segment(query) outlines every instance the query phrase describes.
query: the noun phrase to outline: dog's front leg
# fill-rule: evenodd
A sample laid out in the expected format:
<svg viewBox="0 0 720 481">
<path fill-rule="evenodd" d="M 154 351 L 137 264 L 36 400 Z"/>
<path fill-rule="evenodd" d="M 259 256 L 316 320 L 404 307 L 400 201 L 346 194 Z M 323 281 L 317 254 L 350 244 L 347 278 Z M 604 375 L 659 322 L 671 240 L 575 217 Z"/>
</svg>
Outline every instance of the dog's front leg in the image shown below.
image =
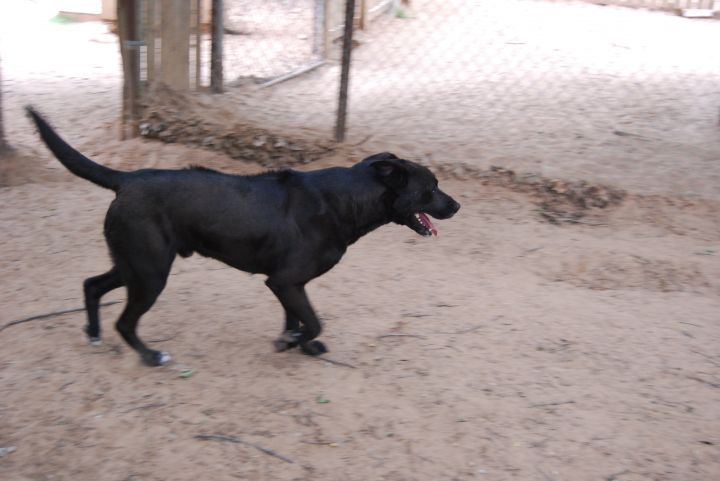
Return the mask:
<svg viewBox="0 0 720 481">
<path fill-rule="evenodd" d="M 273 342 L 276 352 L 281 352 L 298 346 L 299 343 L 298 338 L 300 334 L 299 330 L 300 326 L 299 320 L 293 316 L 290 312 L 286 311 L 285 312 L 286 317 L 284 330 L 280 337 Z"/>
<path fill-rule="evenodd" d="M 304 284 L 289 285 L 279 284 L 270 277 L 266 283 L 280 301 L 288 316 L 286 324 L 298 321 L 303 325 L 290 333 L 286 332 L 278 341 L 293 341 L 299 344 L 303 353 L 311 355 L 318 355 L 328 352 L 323 343 L 315 339 L 321 332 L 322 328 L 320 322 L 311 305 L 305 292 Z"/>
</svg>

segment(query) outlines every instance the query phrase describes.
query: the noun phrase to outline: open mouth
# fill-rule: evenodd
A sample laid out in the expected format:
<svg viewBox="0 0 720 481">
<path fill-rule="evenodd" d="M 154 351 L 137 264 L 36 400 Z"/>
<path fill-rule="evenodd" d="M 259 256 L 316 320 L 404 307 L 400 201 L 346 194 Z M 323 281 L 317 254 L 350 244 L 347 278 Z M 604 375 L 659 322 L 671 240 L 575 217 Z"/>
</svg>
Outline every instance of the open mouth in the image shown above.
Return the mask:
<svg viewBox="0 0 720 481">
<path fill-rule="evenodd" d="M 438 231 L 429 218 L 428 215 L 422 212 L 418 212 L 411 216 L 411 220 L 409 226 L 415 231 L 421 235 L 424 236 L 438 235 Z"/>
</svg>

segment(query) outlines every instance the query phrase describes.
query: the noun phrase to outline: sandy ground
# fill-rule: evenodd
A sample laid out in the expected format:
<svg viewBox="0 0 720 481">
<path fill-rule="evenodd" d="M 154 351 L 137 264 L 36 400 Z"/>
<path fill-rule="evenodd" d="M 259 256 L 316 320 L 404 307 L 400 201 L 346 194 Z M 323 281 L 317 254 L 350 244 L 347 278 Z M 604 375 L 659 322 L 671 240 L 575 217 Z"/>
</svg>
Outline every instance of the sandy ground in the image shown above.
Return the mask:
<svg viewBox="0 0 720 481">
<path fill-rule="evenodd" d="M 508 166 L 516 168 L 530 151 L 569 177 L 608 181 L 631 191 L 621 206 L 589 215 L 576 225 L 554 226 L 542 221 L 533 198 L 474 181 L 444 180 L 442 186 L 464 205 L 457 218 L 439 223 L 440 237 L 427 240 L 398 225 L 380 229 L 353 246 L 340 265 L 308 288 L 325 325 L 330 363 L 293 352 L 274 354 L 270 344 L 282 326 L 281 311 L 259 276 L 249 276 L 197 257 L 176 262 L 167 290 L 141 324 L 141 335 L 175 357 L 173 365 L 156 369 L 144 368 L 111 328 L 121 304 L 104 308 L 105 345 L 91 348 L 81 336 L 84 313 L 72 313 L 8 327 L 0 333 L 0 480 L 27 481 L 66 479 L 96 481 L 223 479 L 271 480 L 525 480 L 708 481 L 720 478 L 720 261 L 720 227 L 714 140 L 705 123 L 710 107 L 698 104 L 688 111 L 673 111 L 694 143 L 681 142 L 672 127 L 664 130 L 660 144 L 616 135 L 619 147 L 600 137 L 587 146 L 589 159 L 617 155 L 616 162 L 599 163 L 592 172 L 558 144 L 541 142 L 530 132 L 513 144 L 480 136 L 472 147 L 502 150 Z M 19 108 L 30 101 L 38 105 L 69 140 L 102 163 L 121 168 L 184 166 L 192 162 L 241 173 L 258 169 L 205 150 L 138 140 L 119 143 L 114 137 L 119 95 L 115 40 L 99 24 L 51 25 L 40 22 L 29 12 L 25 23 L 2 24 L 3 89 L 9 140 L 18 148 L 18 157 L 4 164 L 0 217 L 3 250 L 0 259 L 0 323 L 82 305 L 81 280 L 106 270 L 109 264 L 101 233 L 102 218 L 112 195 L 65 173 L 35 138 Z M 408 130 L 371 138 L 361 148 L 409 149 L 420 143 L 413 128 L 426 120 L 416 113 L 403 115 Z M 625 96 L 639 105 L 631 123 L 645 135 L 668 120 L 643 121 L 644 97 Z M 435 129 L 425 143 L 433 159 L 468 148 L 462 141 L 450 152 Z M 240 96 L 249 120 L 262 120 L 259 98 Z M 303 97 L 298 93 L 285 118 L 277 114 L 267 125 L 289 124 Z M 683 154 L 685 169 L 667 171 L 665 151 Z M 280 90 L 266 91 L 267 112 L 279 112 Z M 230 436 L 250 444 L 195 438 L 204 434 Z M 358 158 L 327 157 L 316 165 L 339 165 Z M 116 290 L 105 299 L 122 301 L 124 293 Z M 42 26 L 44 43 L 29 25 Z M 283 86 L 290 90 L 303 87 L 303 80 Z M 451 123 L 446 136 L 461 135 Z"/>
<path fill-rule="evenodd" d="M 121 306 L 104 308 L 105 345 L 89 347 L 80 334 L 82 312 L 11 326 L 0 333 L 0 442 L 18 449 L 0 460 L 0 477 L 7 480 L 246 479 L 302 480 L 587 479 L 706 481 L 720 476 L 719 386 L 720 224 L 710 217 L 718 205 L 680 204 L 660 199 L 634 199 L 585 225 L 558 227 L 543 223 L 526 197 L 474 183 L 447 180 L 443 186 L 465 205 L 456 219 L 440 223 L 440 237 L 426 241 L 403 227 L 387 227 L 361 240 L 332 272 L 311 284 L 309 293 L 325 323 L 330 359 L 354 366 L 331 364 L 293 352 L 274 354 L 270 343 L 282 326 L 281 310 L 261 280 L 200 258 L 178 261 L 163 296 L 141 324 L 142 336 L 173 355 L 176 363 L 160 369 L 144 368 L 110 327 Z M 81 280 L 109 267 L 100 227 L 110 194 L 80 181 L 28 184 L 0 190 L 3 241 L 1 301 L 4 321 L 81 305 Z M 202 434 L 233 435 L 291 460 L 285 461 L 247 445 L 195 439 Z M 168 147 L 164 159 L 182 155 L 182 147 Z M 113 292 L 106 300 L 123 300 L 123 292 Z M 180 377 L 185 368 L 195 371 L 190 378 Z M 223 165 L 223 159 L 209 159 L 209 165 Z"/>
</svg>

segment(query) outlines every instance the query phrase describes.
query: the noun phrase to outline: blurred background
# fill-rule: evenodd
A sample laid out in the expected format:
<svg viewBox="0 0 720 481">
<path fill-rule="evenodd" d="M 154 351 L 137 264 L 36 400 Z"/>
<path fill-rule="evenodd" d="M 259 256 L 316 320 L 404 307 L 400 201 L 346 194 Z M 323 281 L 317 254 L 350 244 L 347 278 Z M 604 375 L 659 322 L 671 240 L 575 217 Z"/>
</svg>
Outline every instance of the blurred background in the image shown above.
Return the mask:
<svg viewBox="0 0 720 481">
<path fill-rule="evenodd" d="M 371 150 L 400 150 L 406 156 L 465 169 L 499 166 L 550 177 L 594 180 L 645 193 L 668 191 L 717 196 L 720 179 L 714 167 L 720 155 L 720 72 L 718 2 L 710 0 L 609 0 L 605 1 L 491 0 L 355 0 L 345 142 Z M 337 121 L 344 24 L 345 2 L 338 0 L 224 0 L 222 10 L 223 105 L 246 123 L 275 132 L 297 132 L 320 139 L 334 139 Z M 55 2 L 27 1 L 3 5 L 2 63 L 6 96 L 30 101 L 38 82 L 46 85 L 61 78 L 68 95 L 86 94 L 79 86 L 92 78 L 92 91 L 111 89 L 110 102 L 118 102 L 122 73 L 116 37 L 105 30 L 117 31 L 117 7 L 114 1 L 68 0 Z M 135 70 L 124 75 L 137 75 L 139 97 L 148 83 L 158 80 L 178 90 L 206 90 L 210 84 L 212 6 L 210 0 L 181 2 L 134 0 L 132 19 L 137 60 Z M 92 99 L 72 104 L 77 110 Z M 27 13 L 44 8 L 42 16 Z"/>
</svg>

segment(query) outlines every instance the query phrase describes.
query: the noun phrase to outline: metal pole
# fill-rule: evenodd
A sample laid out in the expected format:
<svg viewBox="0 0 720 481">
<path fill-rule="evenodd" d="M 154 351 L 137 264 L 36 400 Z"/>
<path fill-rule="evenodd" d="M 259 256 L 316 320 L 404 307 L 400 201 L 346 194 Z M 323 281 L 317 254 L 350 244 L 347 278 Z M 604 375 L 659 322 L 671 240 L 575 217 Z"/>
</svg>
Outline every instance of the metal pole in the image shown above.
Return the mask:
<svg viewBox="0 0 720 481">
<path fill-rule="evenodd" d="M 335 141 L 341 142 L 345 141 L 348 94 L 352 44 L 353 25 L 355 6 L 355 0 L 346 0 L 345 18 L 343 42 L 342 64 L 339 96 L 337 116 L 335 132 Z"/>
<path fill-rule="evenodd" d="M 223 23 L 223 0 L 212 0 L 211 25 L 212 32 L 211 43 L 211 91 L 214 93 L 223 93 L 223 36 L 224 32 Z"/>
</svg>

